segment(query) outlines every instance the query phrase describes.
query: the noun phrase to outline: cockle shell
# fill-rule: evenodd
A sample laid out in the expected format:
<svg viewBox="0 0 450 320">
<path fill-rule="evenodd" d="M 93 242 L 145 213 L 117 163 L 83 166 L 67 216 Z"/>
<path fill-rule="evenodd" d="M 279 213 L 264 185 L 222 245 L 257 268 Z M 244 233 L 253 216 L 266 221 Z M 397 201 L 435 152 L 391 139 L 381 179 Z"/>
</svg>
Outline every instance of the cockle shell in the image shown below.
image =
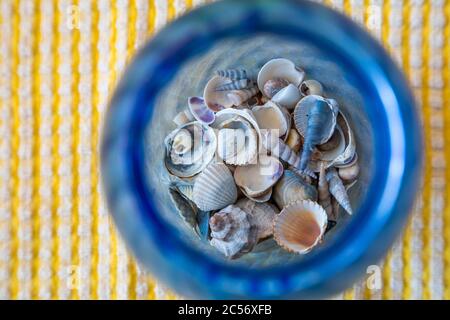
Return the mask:
<svg viewBox="0 0 450 320">
<path fill-rule="evenodd" d="M 298 133 L 296 129 L 290 129 L 286 140 L 286 144 L 293 152 L 298 153 L 302 145 L 302 142 L 300 134 Z"/>
<path fill-rule="evenodd" d="M 209 223 L 211 231 L 211 237 L 210 244 L 227 257 L 232 259 L 240 257 L 243 253 L 251 251 L 257 241 L 257 227 L 251 225 L 251 216 L 236 206 L 230 205 L 216 213 L 210 218 Z"/>
<path fill-rule="evenodd" d="M 212 125 L 212 127 L 218 130 L 218 154 L 227 164 L 238 165 L 244 165 L 256 162 L 256 159 L 258 151 L 259 141 L 261 140 L 259 128 L 249 109 L 248 111 L 233 109 L 227 109 L 221 111 L 216 114 L 216 120 Z"/>
<path fill-rule="evenodd" d="M 322 144 L 329 140 L 335 130 L 336 124 L 336 118 L 338 111 L 335 107 L 329 104 L 327 100 L 319 96 L 314 95 L 310 95 L 303 98 L 296 106 L 294 112 L 294 119 L 295 125 L 300 134 L 304 137 L 303 151 L 302 152 L 300 166 L 300 170 L 304 170 L 307 166 L 314 148 L 317 145 Z"/>
<path fill-rule="evenodd" d="M 328 181 L 327 183 L 325 168 L 326 170 L 326 164 L 322 161 L 320 165 L 320 170 L 318 184 L 318 202 L 324 209 L 327 214 L 328 218 L 332 216 L 333 210 L 331 202 L 331 196 L 329 190 Z"/>
<path fill-rule="evenodd" d="M 273 233 L 273 221 L 276 215 L 280 212 L 275 206 L 269 203 L 258 203 L 249 199 L 243 198 L 236 203 L 236 206 L 247 213 L 251 216 L 251 224 L 257 228 L 257 239 L 259 240 L 271 236 Z"/>
<path fill-rule="evenodd" d="M 283 175 L 277 183 L 274 188 L 273 194 L 273 198 L 278 207 L 281 209 L 293 202 L 300 200 L 311 200 L 316 201 L 318 196 L 316 188 L 306 182 L 300 177 L 293 172 L 289 170 L 285 170 Z"/>
<path fill-rule="evenodd" d="M 257 94 L 258 90 L 255 86 L 251 88 L 236 90 L 228 91 L 227 95 L 227 99 L 232 102 L 233 105 L 238 106 L 239 106 Z"/>
<path fill-rule="evenodd" d="M 312 95 L 317 95 L 322 96 L 323 94 L 323 87 L 321 83 L 315 80 L 310 79 L 312 80 L 305 80 L 300 86 L 300 90 L 303 96 Z"/>
<path fill-rule="evenodd" d="M 171 132 L 164 140 L 166 152 L 165 159 L 165 164 L 170 173 L 182 178 L 194 176 L 205 168 L 209 163 L 213 159 L 217 145 L 216 136 L 213 129 L 203 125 L 199 122 L 191 122 L 180 127 Z"/>
<path fill-rule="evenodd" d="M 265 104 L 261 106 L 256 106 L 252 108 L 252 112 L 257 122 L 260 129 L 270 130 L 279 137 L 285 136 L 290 128 L 290 117 L 287 111 L 282 107 L 271 101 L 270 101 Z"/>
<path fill-rule="evenodd" d="M 256 164 L 252 164 L 245 166 L 238 166 L 235 171 L 234 174 L 235 181 L 245 195 L 251 197 L 257 197 L 262 195 L 266 192 L 276 183 L 283 173 L 283 167 L 277 158 L 261 154 L 260 153 Z"/>
<path fill-rule="evenodd" d="M 286 207 L 275 217 L 274 224 L 274 239 L 280 246 L 289 251 L 301 254 L 305 254 L 312 250 L 320 241 L 326 229 L 327 223 L 327 216 L 323 208 L 315 202 L 308 200 L 292 202 Z"/>
<path fill-rule="evenodd" d="M 215 73 L 219 76 L 233 80 L 237 80 L 246 79 L 253 80 L 256 78 L 256 74 L 253 72 L 249 70 L 243 69 L 229 69 L 225 70 L 219 70 Z"/>
<path fill-rule="evenodd" d="M 293 84 L 289 84 L 289 85 L 282 89 L 272 97 L 272 101 L 273 101 L 288 109 L 289 110 L 293 110 L 302 97 L 300 92 L 298 88 L 294 85 Z"/>
<path fill-rule="evenodd" d="M 198 207 L 199 208 L 204 211 L 209 211 L 221 209 L 236 202 L 237 198 L 237 189 L 232 174 L 225 164 L 221 163 L 212 163 L 204 169 L 195 180 L 193 192 L 193 200 Z"/>
<path fill-rule="evenodd" d="M 347 191 L 335 168 L 330 168 L 327 173 L 326 176 L 329 186 L 329 191 L 341 206 L 351 215 L 354 214 L 348 196 Z"/>
<path fill-rule="evenodd" d="M 216 86 L 216 91 L 223 91 L 238 90 L 248 88 L 253 86 L 253 83 L 248 79 L 242 79 L 238 80 L 233 80 L 230 82 L 217 87 Z"/>
<path fill-rule="evenodd" d="M 288 86 L 289 82 L 286 80 L 279 78 L 277 78 L 266 81 L 263 88 L 263 93 L 266 97 L 271 98 L 277 94 L 280 90 Z"/>
<path fill-rule="evenodd" d="M 264 86 L 268 80 L 279 78 L 283 79 L 296 86 L 298 88 L 303 81 L 305 76 L 305 72 L 301 69 L 295 66 L 293 62 L 287 59 L 281 58 L 273 59 L 267 62 L 259 71 L 257 81 L 258 87 L 261 92 L 264 92 Z"/>
</svg>

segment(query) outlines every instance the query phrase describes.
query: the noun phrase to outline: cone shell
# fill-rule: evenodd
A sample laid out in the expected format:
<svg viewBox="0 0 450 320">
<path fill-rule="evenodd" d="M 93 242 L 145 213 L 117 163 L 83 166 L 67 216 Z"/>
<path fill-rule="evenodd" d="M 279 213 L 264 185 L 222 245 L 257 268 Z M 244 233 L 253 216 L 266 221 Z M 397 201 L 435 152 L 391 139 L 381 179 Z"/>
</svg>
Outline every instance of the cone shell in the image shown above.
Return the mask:
<svg viewBox="0 0 450 320">
<path fill-rule="evenodd" d="M 195 181 L 193 192 L 193 199 L 195 203 L 201 210 L 206 211 L 218 210 L 236 202 L 237 198 L 237 189 L 232 174 L 225 164 L 221 163 L 212 163 L 201 172 Z"/>
<path fill-rule="evenodd" d="M 165 147 L 166 151 L 165 160 L 165 164 L 170 173 L 179 177 L 185 178 L 194 176 L 205 168 L 210 163 L 214 156 L 217 145 L 216 136 L 213 129 L 203 125 L 199 122 L 191 122 L 180 127 L 171 132 L 165 139 Z"/>
<path fill-rule="evenodd" d="M 206 125 L 208 125 L 214 122 L 215 118 L 215 116 L 214 112 L 209 109 L 205 103 L 204 99 L 200 97 L 189 97 L 188 100 L 189 111 L 196 120 Z"/>
<path fill-rule="evenodd" d="M 293 84 L 289 84 L 289 85 L 282 89 L 276 94 L 273 96 L 272 100 L 277 103 L 286 108 L 289 110 L 293 110 L 302 97 L 300 92 L 298 88 L 294 85 Z"/>
<path fill-rule="evenodd" d="M 264 86 L 266 82 L 272 79 L 283 79 L 296 86 L 298 88 L 304 79 L 305 72 L 299 68 L 295 66 L 293 62 L 287 59 L 281 58 L 273 59 L 267 62 L 259 71 L 257 81 L 258 87 L 261 92 L 264 92 Z"/>
<path fill-rule="evenodd" d="M 210 219 L 209 223 L 211 230 L 211 237 L 210 244 L 227 257 L 232 259 L 241 256 L 243 253 L 248 252 L 253 248 L 257 240 L 257 228 L 251 224 L 251 216 L 236 206 L 230 205 L 213 215 Z"/>
<path fill-rule="evenodd" d="M 285 207 L 289 204 L 301 200 L 310 200 L 317 201 L 318 194 L 316 188 L 310 184 L 309 184 L 300 177 L 293 172 L 289 170 L 285 170 L 283 175 L 277 183 L 274 188 L 273 194 L 273 198 L 278 207 L 281 209 Z"/>
<path fill-rule="evenodd" d="M 257 239 L 259 240 L 271 236 L 273 233 L 273 222 L 275 217 L 280 211 L 273 205 L 269 203 L 258 203 L 249 199 L 243 198 L 236 203 L 236 206 L 247 213 L 251 216 L 251 224 L 257 228 Z"/>
<path fill-rule="evenodd" d="M 352 216 L 353 211 L 348 197 L 347 191 L 335 168 L 330 168 L 327 173 L 326 176 L 329 186 L 330 192 L 340 205 Z"/>
<path fill-rule="evenodd" d="M 326 229 L 327 223 L 327 216 L 324 210 L 320 205 L 312 201 L 306 200 L 294 202 L 286 207 L 275 217 L 274 228 L 274 239 L 280 246 L 289 251 L 301 254 L 305 254 L 312 250 L 320 241 Z"/>
<path fill-rule="evenodd" d="M 282 107 L 271 101 L 270 101 L 262 106 L 256 106 L 252 108 L 252 112 L 257 122 L 260 129 L 273 130 L 273 132 L 277 134 L 278 137 L 282 137 L 285 136 L 290 128 L 290 117 L 287 111 Z"/>
<path fill-rule="evenodd" d="M 322 96 L 323 94 L 323 87 L 321 83 L 315 80 L 310 79 L 312 80 L 306 80 L 301 84 L 300 89 L 301 92 L 303 96 L 312 95 L 317 95 Z"/>
<path fill-rule="evenodd" d="M 256 164 L 252 164 L 245 166 L 238 166 L 234 173 L 235 182 L 240 187 L 244 194 L 254 198 L 262 195 L 266 192 L 276 183 L 283 173 L 283 167 L 277 158 L 260 154 Z"/>
</svg>

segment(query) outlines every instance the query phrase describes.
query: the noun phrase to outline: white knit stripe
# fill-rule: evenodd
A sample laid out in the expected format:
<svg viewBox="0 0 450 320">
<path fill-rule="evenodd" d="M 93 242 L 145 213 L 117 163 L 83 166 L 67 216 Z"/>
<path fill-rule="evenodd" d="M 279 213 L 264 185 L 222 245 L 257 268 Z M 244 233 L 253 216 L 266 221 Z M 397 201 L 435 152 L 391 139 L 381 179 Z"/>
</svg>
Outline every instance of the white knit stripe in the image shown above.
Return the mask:
<svg viewBox="0 0 450 320">
<path fill-rule="evenodd" d="M 391 290 L 392 294 L 391 299 L 396 300 L 401 299 L 402 292 L 403 288 L 402 275 L 403 266 L 402 255 L 402 243 L 403 233 L 399 238 L 394 244 L 393 248 L 391 250 L 391 276 L 390 280 Z"/>
<path fill-rule="evenodd" d="M 145 0 L 136 0 L 137 13 L 136 30 L 136 38 L 137 48 L 140 48 L 145 44 L 149 37 L 148 32 L 148 20 L 149 2 Z"/>
<path fill-rule="evenodd" d="M 156 21 L 155 32 L 159 31 L 166 23 L 167 22 L 168 10 L 167 0 L 162 0 L 160 1 L 155 1 L 154 4 L 156 11 Z"/>
<path fill-rule="evenodd" d="M 352 16 L 353 20 L 360 24 L 360 25 L 364 25 L 364 4 L 363 0 L 351 0 L 350 2 L 352 10 Z"/>
</svg>

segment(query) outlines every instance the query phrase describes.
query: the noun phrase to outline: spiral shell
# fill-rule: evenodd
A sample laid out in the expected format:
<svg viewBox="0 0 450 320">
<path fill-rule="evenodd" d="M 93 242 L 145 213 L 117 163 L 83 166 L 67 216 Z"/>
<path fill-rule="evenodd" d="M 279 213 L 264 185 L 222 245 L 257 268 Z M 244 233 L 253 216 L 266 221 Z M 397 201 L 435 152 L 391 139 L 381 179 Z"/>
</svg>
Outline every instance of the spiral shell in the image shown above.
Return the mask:
<svg viewBox="0 0 450 320">
<path fill-rule="evenodd" d="M 330 168 L 327 173 L 326 176 L 329 186 L 330 192 L 340 205 L 352 216 L 353 212 L 348 196 L 347 191 L 341 180 L 338 175 L 338 174 L 335 168 Z"/>
<path fill-rule="evenodd" d="M 301 254 L 305 254 L 312 250 L 320 241 L 326 229 L 327 223 L 327 216 L 323 208 L 315 202 L 308 200 L 292 202 L 286 207 L 275 217 L 274 226 L 274 239 L 280 246 L 289 251 Z"/>
</svg>

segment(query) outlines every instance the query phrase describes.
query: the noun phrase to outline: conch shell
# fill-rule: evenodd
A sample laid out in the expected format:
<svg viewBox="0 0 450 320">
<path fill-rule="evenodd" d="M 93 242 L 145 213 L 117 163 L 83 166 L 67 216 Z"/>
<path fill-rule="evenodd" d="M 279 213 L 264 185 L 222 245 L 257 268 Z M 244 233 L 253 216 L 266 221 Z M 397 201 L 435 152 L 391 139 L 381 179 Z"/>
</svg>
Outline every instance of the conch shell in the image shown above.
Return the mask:
<svg viewBox="0 0 450 320">
<path fill-rule="evenodd" d="M 232 259 L 237 258 L 244 253 L 251 251 L 257 240 L 257 227 L 251 225 L 251 216 L 236 206 L 230 205 L 213 215 L 210 219 L 209 223 L 211 231 L 211 237 L 210 244 L 227 257 Z"/>
<path fill-rule="evenodd" d="M 327 223 L 327 216 L 323 208 L 315 202 L 308 200 L 292 202 L 286 207 L 275 217 L 274 228 L 274 239 L 280 246 L 289 251 L 301 254 L 306 254 L 319 243 L 326 229 Z"/>
<path fill-rule="evenodd" d="M 262 195 L 268 191 L 278 180 L 283 175 L 283 167 L 277 158 L 261 154 L 260 153 L 257 163 L 244 166 L 238 166 L 234 173 L 235 182 L 241 189 L 244 194 L 249 197 L 257 197 Z"/>
<path fill-rule="evenodd" d="M 193 200 L 200 210 L 207 211 L 218 210 L 236 202 L 237 198 L 237 189 L 232 174 L 225 164 L 221 163 L 212 163 L 203 170 L 195 180 L 193 191 Z"/>
<path fill-rule="evenodd" d="M 290 123 L 291 121 L 289 113 L 282 107 L 271 101 L 270 101 L 265 104 L 261 106 L 256 106 L 252 108 L 252 112 L 257 122 L 260 129 L 270 130 L 278 135 L 279 138 L 285 136 L 290 128 Z"/>
<path fill-rule="evenodd" d="M 273 198 L 278 207 L 281 209 L 285 207 L 289 204 L 296 201 L 303 200 L 310 200 L 317 201 L 317 197 L 318 197 L 316 188 L 306 182 L 300 177 L 293 172 L 289 170 L 285 170 L 283 175 L 274 187 Z"/>
<path fill-rule="evenodd" d="M 267 62 L 260 70 L 258 74 L 257 82 L 259 90 L 264 93 L 264 86 L 269 80 L 276 79 L 282 79 L 298 87 L 303 81 L 305 76 L 305 72 L 301 69 L 295 66 L 293 62 L 287 59 L 281 58 L 273 59 Z"/>
<path fill-rule="evenodd" d="M 171 132 L 165 139 L 165 145 L 166 151 L 165 160 L 165 164 L 170 173 L 182 178 L 191 177 L 202 171 L 211 161 L 214 156 L 217 144 L 216 136 L 213 130 L 209 127 L 203 125 L 199 122 L 191 122 L 180 127 Z"/>
<path fill-rule="evenodd" d="M 250 199 L 243 198 L 236 203 L 236 206 L 251 216 L 251 225 L 257 228 L 257 238 L 258 240 L 266 238 L 273 234 L 273 221 L 275 217 L 280 211 L 273 205 L 269 203 L 261 203 L 255 202 Z"/>
<path fill-rule="evenodd" d="M 326 176 L 329 186 L 330 192 L 340 205 L 352 216 L 353 213 L 346 189 L 338 175 L 338 174 L 335 168 L 330 168 L 327 173 Z"/>
<path fill-rule="evenodd" d="M 314 148 L 317 145 L 323 144 L 330 139 L 335 129 L 338 110 L 325 99 L 319 96 L 313 95 L 309 95 L 302 99 L 297 105 L 294 111 L 294 120 L 296 127 L 299 132 L 305 139 L 303 146 L 303 151 L 301 157 L 300 170 L 304 170 L 307 166 Z"/>
</svg>

